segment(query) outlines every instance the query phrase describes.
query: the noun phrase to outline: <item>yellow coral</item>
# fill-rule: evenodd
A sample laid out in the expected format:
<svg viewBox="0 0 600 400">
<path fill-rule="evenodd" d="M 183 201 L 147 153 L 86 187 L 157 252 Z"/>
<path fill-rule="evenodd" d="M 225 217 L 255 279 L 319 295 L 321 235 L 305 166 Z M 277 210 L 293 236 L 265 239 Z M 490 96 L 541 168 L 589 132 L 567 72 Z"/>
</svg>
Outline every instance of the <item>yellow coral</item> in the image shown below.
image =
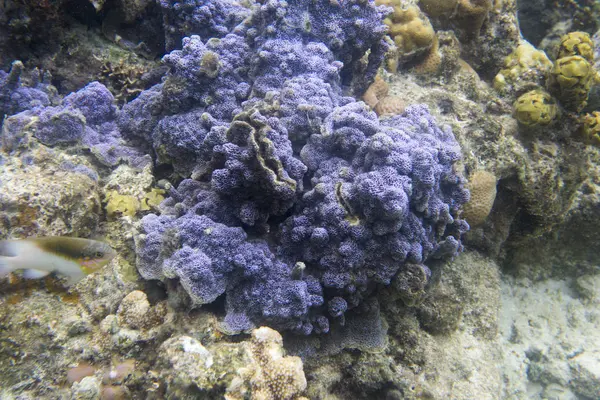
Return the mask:
<svg viewBox="0 0 600 400">
<path fill-rule="evenodd" d="M 553 65 L 545 52 L 538 49 L 526 42 L 520 45 L 509 55 L 504 59 L 504 68 L 495 76 L 493 84 L 495 89 L 501 92 L 505 92 L 520 83 L 527 84 L 532 83 L 537 84 L 541 84 L 547 73 L 552 69 Z"/>
<path fill-rule="evenodd" d="M 593 113 L 584 115 L 582 118 L 582 125 L 580 129 L 580 133 L 583 139 L 587 144 L 591 144 L 600 147 L 600 112 L 594 111 Z"/>
<path fill-rule="evenodd" d="M 471 177 L 468 184 L 468 188 L 470 191 L 470 201 L 463 206 L 463 218 L 468 222 L 471 227 L 475 227 L 481 225 L 487 218 L 493 206 L 496 195 L 496 186 L 497 180 L 495 175 L 486 171 L 481 170 L 475 172 Z"/>
<path fill-rule="evenodd" d="M 136 197 L 129 195 L 123 195 L 119 194 L 116 190 L 112 190 L 105 195 L 106 208 L 107 216 L 110 218 L 114 218 L 119 215 L 133 217 L 140 208 L 140 203 Z"/>
<path fill-rule="evenodd" d="M 422 13 L 418 7 L 413 5 L 406 7 L 401 0 L 376 0 L 376 4 L 381 5 L 391 6 L 394 10 L 391 15 L 384 19 L 384 23 L 389 27 L 388 33 L 393 40 L 397 47 L 399 55 L 409 54 L 425 50 L 431 47 L 435 34 L 432 26 L 428 18 Z"/>
<path fill-rule="evenodd" d="M 557 59 L 551 72 L 547 84 L 549 91 L 557 97 L 565 108 L 571 111 L 579 112 L 586 106 L 589 92 L 595 81 L 597 73 L 589 62 L 583 56 L 569 56 Z"/>
<path fill-rule="evenodd" d="M 554 99 L 550 94 L 542 90 L 537 89 L 528 92 L 519 97 L 514 104 L 515 114 L 518 121 L 524 125 L 528 126 L 547 125 L 551 123 L 555 118 L 558 112 L 558 108 Z"/>
<path fill-rule="evenodd" d="M 121 195 L 118 191 L 114 190 L 109 191 L 105 196 L 106 208 L 107 215 L 109 219 L 113 219 L 119 216 L 124 216 L 133 217 L 140 210 L 146 211 L 157 208 L 160 203 L 164 200 L 164 196 L 165 191 L 161 189 L 153 188 L 150 192 L 146 193 L 144 197 L 141 201 L 136 197 L 131 195 Z"/>
<path fill-rule="evenodd" d="M 145 197 L 141 202 L 141 210 L 148 211 L 146 210 L 156 209 L 164 199 L 165 190 L 156 188 L 152 188 L 150 192 L 146 193 Z"/>
<path fill-rule="evenodd" d="M 575 56 L 580 56 L 586 59 L 588 62 L 593 63 L 594 59 L 594 44 L 589 34 L 585 32 L 579 32 L 571 32 L 563 36 L 559 45 L 556 58 L 560 59 L 564 57 Z"/>
</svg>

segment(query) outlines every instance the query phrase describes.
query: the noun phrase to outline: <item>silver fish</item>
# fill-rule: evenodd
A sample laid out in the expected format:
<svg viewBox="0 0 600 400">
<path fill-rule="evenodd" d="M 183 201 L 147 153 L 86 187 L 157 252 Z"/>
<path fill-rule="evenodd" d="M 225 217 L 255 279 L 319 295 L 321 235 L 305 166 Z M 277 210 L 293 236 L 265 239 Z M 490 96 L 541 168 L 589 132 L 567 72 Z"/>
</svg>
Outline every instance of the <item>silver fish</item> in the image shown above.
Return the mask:
<svg viewBox="0 0 600 400">
<path fill-rule="evenodd" d="M 0 277 L 16 270 L 23 270 L 23 277 L 29 279 L 35 279 L 43 277 L 53 272 L 57 272 L 69 278 L 69 284 L 75 283 L 87 275 L 98 270 L 110 262 L 116 253 L 109 245 L 103 242 L 89 239 L 58 236 L 54 237 L 43 237 L 0 241 Z"/>
</svg>

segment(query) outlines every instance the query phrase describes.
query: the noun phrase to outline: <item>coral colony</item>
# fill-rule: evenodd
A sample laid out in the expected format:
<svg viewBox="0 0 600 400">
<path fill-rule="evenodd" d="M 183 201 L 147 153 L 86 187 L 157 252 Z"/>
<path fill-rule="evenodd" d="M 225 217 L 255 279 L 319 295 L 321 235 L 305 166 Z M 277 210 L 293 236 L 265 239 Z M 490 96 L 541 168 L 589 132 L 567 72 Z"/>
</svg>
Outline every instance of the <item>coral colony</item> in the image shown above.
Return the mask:
<svg viewBox="0 0 600 400">
<path fill-rule="evenodd" d="M 143 150 L 151 153 L 157 165 L 167 165 L 185 180 L 171 189 L 158 214 L 144 216 L 136 242 L 138 270 L 145 279 L 178 279 L 195 305 L 210 303 L 224 294 L 227 313 L 223 324 L 233 333 L 264 325 L 301 334 L 326 333 L 334 321 L 343 321 L 345 313 L 359 306 L 380 286 L 386 284 L 409 263 L 425 266 L 430 259 L 451 257 L 461 250 L 460 237 L 469 227 L 458 215 L 459 207 L 470 199 L 462 178 L 454 168 L 462 153 L 450 130 L 439 127 L 424 105 L 408 106 L 403 114 L 380 120 L 366 104 L 344 95 L 352 87 L 362 92 L 375 75 L 388 48 L 383 18 L 391 9 L 361 0 L 260 1 L 249 10 L 230 1 L 212 1 L 200 8 L 197 1 L 162 1 L 161 6 L 166 13 L 168 47 L 174 49 L 162 59 L 170 69 L 163 81 L 118 110 L 112 106 L 112 96 L 100 83 L 93 83 L 59 102 L 44 92 L 42 80 L 27 88 L 20 86 L 18 65 L 8 74 L 0 75 L 0 106 L 7 115 L 4 140 L 8 148 L 22 145 L 20 138 L 10 137 L 11 125 L 30 124 L 35 117 L 37 139 L 48 145 L 81 142 L 104 164 L 111 167 L 122 161 L 143 166 Z M 178 33 L 190 30 L 191 35 L 179 41 Z"/>
</svg>

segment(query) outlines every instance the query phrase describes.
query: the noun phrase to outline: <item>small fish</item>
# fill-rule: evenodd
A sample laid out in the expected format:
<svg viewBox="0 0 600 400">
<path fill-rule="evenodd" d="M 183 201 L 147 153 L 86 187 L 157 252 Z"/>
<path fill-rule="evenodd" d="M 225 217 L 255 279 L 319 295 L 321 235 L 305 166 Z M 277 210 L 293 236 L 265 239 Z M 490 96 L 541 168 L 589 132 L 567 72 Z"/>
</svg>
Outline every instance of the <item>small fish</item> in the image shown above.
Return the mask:
<svg viewBox="0 0 600 400">
<path fill-rule="evenodd" d="M 48 237 L 30 238 L 18 240 L 8 240 L 0 241 L 0 277 L 16 270 L 23 270 L 23 277 L 29 279 L 41 278 L 55 271 L 69 277 L 69 284 L 74 284 L 86 275 L 98 270 L 110 262 L 116 253 L 109 245 L 103 242 L 89 239 L 57 236 L 55 237 Z"/>
</svg>

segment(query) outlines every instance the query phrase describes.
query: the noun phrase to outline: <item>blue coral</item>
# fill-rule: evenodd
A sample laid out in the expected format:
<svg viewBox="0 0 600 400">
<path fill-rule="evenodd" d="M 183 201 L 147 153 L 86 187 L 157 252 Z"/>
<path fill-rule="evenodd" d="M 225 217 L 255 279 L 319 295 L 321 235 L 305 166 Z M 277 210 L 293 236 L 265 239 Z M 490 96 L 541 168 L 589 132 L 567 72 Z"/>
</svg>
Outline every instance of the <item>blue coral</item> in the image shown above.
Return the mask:
<svg viewBox="0 0 600 400">
<path fill-rule="evenodd" d="M 378 67 L 383 46 L 380 41 L 385 31 L 380 19 L 387 10 L 369 2 L 349 1 L 303 1 L 293 2 L 266 1 L 255 7 L 251 16 L 219 39 L 185 38 L 183 48 L 164 57 L 172 71 L 164 82 L 125 107 L 122 129 L 149 140 L 160 162 L 168 162 L 186 178 L 162 205 L 162 216 L 145 216 L 138 242 L 138 269 L 148 279 L 178 278 L 195 303 L 209 303 L 222 294 L 226 296 L 225 328 L 236 333 L 262 323 L 301 334 L 326 333 L 333 321 L 343 323 L 346 313 L 366 303 L 378 285 L 387 285 L 406 263 L 423 263 L 434 258 L 452 257 L 461 250 L 460 235 L 469 227 L 458 218 L 460 206 L 469 199 L 463 178 L 455 172 L 454 164 L 462 157 L 451 131 L 439 128 L 425 106 L 410 106 L 403 115 L 381 121 L 365 104 L 343 95 L 343 80 L 352 74 L 367 49 L 373 55 L 371 68 Z"/>
<path fill-rule="evenodd" d="M 233 31 L 249 14 L 250 10 L 234 0 L 159 0 L 163 14 L 166 48 L 172 50 L 180 47 L 182 38 L 186 36 L 198 35 L 206 39 L 214 37 L 219 38 Z"/>
<path fill-rule="evenodd" d="M 11 116 L 4 121 L 3 147 L 8 151 L 14 151 L 29 144 L 29 137 L 26 132 L 31 131 L 32 135 L 42 143 L 49 146 L 63 145 L 76 146 L 82 146 L 90 150 L 99 162 L 110 167 L 115 166 L 122 162 L 126 162 L 135 167 L 142 168 L 150 162 L 150 158 L 138 149 L 126 144 L 117 125 L 118 110 L 114 103 L 114 97 L 105 86 L 97 82 L 92 82 L 85 87 L 67 96 L 57 106 L 43 106 L 36 103 L 32 108 Z M 22 88 L 18 88 L 14 90 L 17 92 Z"/>
<path fill-rule="evenodd" d="M 48 106 L 53 104 L 56 96 L 55 89 L 49 84 L 50 76 L 42 75 L 38 70 L 32 72 L 30 84 L 26 85 L 22 82 L 22 77 L 24 70 L 23 64 L 19 61 L 14 61 L 8 74 L 0 69 L 0 122 L 5 115 L 11 115 L 40 106 Z"/>
<path fill-rule="evenodd" d="M 462 178 L 452 167 L 460 158 L 460 150 L 450 131 L 439 128 L 425 106 L 410 106 L 402 116 L 382 122 L 362 103 L 351 103 L 334 110 L 326 119 L 322 133 L 311 136 L 301 153 L 312 178 L 293 214 L 281 223 L 274 253 L 260 241 L 262 261 L 237 261 L 242 268 L 225 276 L 226 286 L 236 290 L 218 289 L 217 293 L 227 293 L 228 314 L 225 320 L 232 332 L 247 329 L 255 324 L 264 323 L 299 333 L 327 332 L 330 318 L 341 318 L 346 311 L 358 306 L 370 295 L 377 284 L 387 285 L 405 263 L 421 263 L 433 258 L 454 256 L 460 249 L 460 235 L 469 227 L 457 217 L 459 208 L 469 197 Z M 249 200 L 261 203 L 260 193 L 255 193 L 243 200 L 243 194 L 236 195 L 237 201 L 232 202 L 212 184 L 187 180 L 164 205 L 164 211 L 177 217 L 173 221 L 186 221 L 200 214 L 217 226 L 222 227 L 216 220 L 237 226 L 244 226 L 235 217 L 239 206 Z M 239 241 L 228 239 L 233 254 L 253 254 L 258 243 L 244 238 L 242 247 L 236 247 Z M 233 146 L 230 151 L 237 165 L 243 168 L 244 150 Z M 147 258 L 145 246 L 140 245 L 137 252 L 151 261 L 151 270 L 157 269 L 156 250 Z M 188 288 L 188 292 L 203 289 L 203 284 L 216 281 L 208 278 Z M 187 265 L 205 266 L 207 261 L 201 257 L 196 261 L 190 259 Z M 234 188 L 246 184 L 240 174 L 232 182 Z M 145 227 L 147 238 L 155 233 L 156 229 Z M 160 232 L 158 242 L 172 242 Z M 298 275 L 293 265 L 303 265 Z"/>
<path fill-rule="evenodd" d="M 403 115 L 381 120 L 363 103 L 347 96 L 349 84 L 370 78 L 379 66 L 385 51 L 383 15 L 389 10 L 366 0 L 259 1 L 246 8 L 225 0 L 214 1 L 188 0 L 181 2 L 161 0 L 170 48 L 177 48 L 162 58 L 170 70 L 162 81 L 117 111 L 111 95 L 101 84 L 93 83 L 56 104 L 31 96 L 22 102 L 25 111 L 6 119 L 3 141 L 21 147 L 28 131 L 23 128 L 35 118 L 34 136 L 48 145 L 76 143 L 87 148 L 106 166 L 143 159 L 142 150 L 151 154 L 156 165 L 182 179 L 177 187 L 171 187 L 159 215 L 149 214 L 142 219 L 136 239 L 137 267 L 144 279 L 177 280 L 196 306 L 224 298 L 226 314 L 223 323 L 228 332 L 241 332 L 263 324 L 301 334 L 326 333 L 333 326 L 354 322 L 352 313 L 372 314 L 374 308 L 369 306 L 375 291 L 411 264 L 423 265 L 434 259 L 451 257 L 461 250 L 460 235 L 469 227 L 459 217 L 459 208 L 469 199 L 463 178 L 454 169 L 462 154 L 451 131 L 439 127 L 425 106 L 409 106 Z M 13 75 L 0 77 L 10 88 L 2 98 L 4 108 L 18 91 Z M 360 61 L 369 52 L 367 66 Z M 185 34 L 180 46 L 174 42 Z"/>
</svg>

